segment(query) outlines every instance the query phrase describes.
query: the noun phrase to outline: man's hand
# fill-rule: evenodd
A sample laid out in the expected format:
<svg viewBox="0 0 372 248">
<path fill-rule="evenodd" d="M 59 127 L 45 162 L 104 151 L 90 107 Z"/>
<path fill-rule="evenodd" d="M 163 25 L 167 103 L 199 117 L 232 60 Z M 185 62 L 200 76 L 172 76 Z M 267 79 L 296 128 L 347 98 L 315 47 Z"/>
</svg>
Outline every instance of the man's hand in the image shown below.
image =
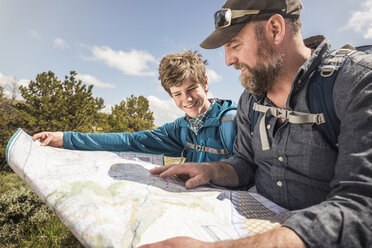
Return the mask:
<svg viewBox="0 0 372 248">
<path fill-rule="evenodd" d="M 173 238 L 159 242 L 142 246 L 140 248 L 195 248 L 210 248 L 214 247 L 215 248 L 248 247 L 258 247 L 277 248 L 286 247 L 301 248 L 305 248 L 305 245 L 299 236 L 295 232 L 288 228 L 284 227 L 279 228 L 262 234 L 258 234 L 253 236 L 249 236 L 245 238 L 234 240 L 229 240 L 213 243 L 209 243 L 200 241 L 192 238 L 186 237 L 179 237 Z"/>
<path fill-rule="evenodd" d="M 189 248 L 207 248 L 209 244 L 210 245 L 213 245 L 213 243 L 209 243 L 203 242 L 202 241 L 187 237 L 175 237 L 177 238 L 173 238 L 155 243 L 142 246 L 140 248 Z"/>
<path fill-rule="evenodd" d="M 41 146 L 64 147 L 63 146 L 63 132 L 43 132 L 33 135 L 32 139 L 33 141 L 38 140 L 41 142 Z"/>
<path fill-rule="evenodd" d="M 188 189 L 194 188 L 200 185 L 205 184 L 209 182 L 219 186 L 230 186 L 234 187 L 239 185 L 239 180 L 235 170 L 230 164 L 223 162 L 217 161 L 219 162 L 199 163 L 194 163 L 190 162 L 184 164 L 163 166 L 150 170 L 151 174 L 156 174 L 163 178 L 175 175 L 185 178 L 186 175 L 188 179 L 185 186 Z"/>
<path fill-rule="evenodd" d="M 151 170 L 150 171 L 151 174 L 155 174 L 160 176 L 161 178 L 165 178 L 173 175 L 177 175 L 184 179 L 186 175 L 188 179 L 189 178 L 186 182 L 185 187 L 188 189 L 194 188 L 200 185 L 206 184 L 210 181 L 212 177 L 214 172 L 214 168 L 213 164 L 209 163 L 184 163 L 186 164 L 175 165 L 171 165 L 158 167 Z"/>
</svg>

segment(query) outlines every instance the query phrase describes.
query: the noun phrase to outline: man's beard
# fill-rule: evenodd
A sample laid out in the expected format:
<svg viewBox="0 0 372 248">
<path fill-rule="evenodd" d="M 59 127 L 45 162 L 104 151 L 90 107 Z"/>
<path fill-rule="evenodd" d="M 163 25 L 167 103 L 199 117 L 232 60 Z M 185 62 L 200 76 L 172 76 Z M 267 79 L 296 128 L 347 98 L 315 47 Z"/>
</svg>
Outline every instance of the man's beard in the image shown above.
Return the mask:
<svg viewBox="0 0 372 248">
<path fill-rule="evenodd" d="M 240 80 L 244 88 L 249 92 L 255 95 L 262 95 L 268 92 L 280 74 L 283 64 L 283 59 L 284 55 L 276 53 L 274 49 L 270 46 L 266 40 L 259 40 L 257 43 L 258 46 L 257 53 L 259 57 L 259 61 L 255 67 L 251 67 L 247 65 L 242 63 L 238 63 L 234 64 L 234 69 L 245 69 L 249 71 L 251 75 L 240 74 Z"/>
</svg>

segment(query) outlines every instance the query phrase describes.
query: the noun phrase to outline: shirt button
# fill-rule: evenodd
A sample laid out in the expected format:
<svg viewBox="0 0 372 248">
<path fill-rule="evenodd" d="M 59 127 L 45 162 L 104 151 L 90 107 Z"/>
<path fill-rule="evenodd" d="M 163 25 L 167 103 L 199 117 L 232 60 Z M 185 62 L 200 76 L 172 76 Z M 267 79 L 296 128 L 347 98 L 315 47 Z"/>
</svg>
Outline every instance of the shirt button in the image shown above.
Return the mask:
<svg viewBox="0 0 372 248">
<path fill-rule="evenodd" d="M 281 156 L 277 158 L 279 159 L 278 160 L 281 162 L 283 162 L 284 158 Z"/>
<path fill-rule="evenodd" d="M 277 186 L 282 187 L 282 182 L 281 181 L 277 181 Z"/>
<path fill-rule="evenodd" d="M 271 125 L 269 123 L 267 126 L 267 129 L 270 129 L 271 127 Z"/>
</svg>

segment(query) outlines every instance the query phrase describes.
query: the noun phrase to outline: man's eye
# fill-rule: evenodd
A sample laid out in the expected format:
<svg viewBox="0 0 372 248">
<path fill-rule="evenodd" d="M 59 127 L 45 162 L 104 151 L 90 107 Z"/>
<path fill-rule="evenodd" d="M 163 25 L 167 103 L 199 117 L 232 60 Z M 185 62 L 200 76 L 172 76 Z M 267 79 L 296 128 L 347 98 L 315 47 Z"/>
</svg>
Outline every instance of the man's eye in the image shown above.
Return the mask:
<svg viewBox="0 0 372 248">
<path fill-rule="evenodd" d="M 231 47 L 234 49 L 235 49 L 239 47 L 239 44 L 237 44 Z"/>
</svg>

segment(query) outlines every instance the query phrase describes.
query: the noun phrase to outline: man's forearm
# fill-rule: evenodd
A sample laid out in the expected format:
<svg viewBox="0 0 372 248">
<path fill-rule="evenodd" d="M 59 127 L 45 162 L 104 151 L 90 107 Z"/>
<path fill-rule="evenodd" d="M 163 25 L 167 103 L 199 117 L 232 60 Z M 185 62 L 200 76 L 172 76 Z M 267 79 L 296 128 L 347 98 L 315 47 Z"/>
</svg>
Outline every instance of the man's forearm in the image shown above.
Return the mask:
<svg viewBox="0 0 372 248">
<path fill-rule="evenodd" d="M 211 245 L 207 247 L 221 248 L 244 247 L 260 248 L 258 247 L 277 248 L 291 247 L 296 248 L 305 248 L 305 245 L 301 239 L 295 232 L 288 228 L 284 227 L 280 227 L 280 228 L 261 234 L 251 236 L 241 239 L 224 241 L 211 244 Z"/>
<path fill-rule="evenodd" d="M 230 248 L 241 247 L 258 248 L 262 247 L 269 248 L 305 248 L 305 245 L 298 235 L 290 229 L 285 227 L 282 227 L 277 229 L 261 234 L 246 237 L 241 239 L 221 241 L 212 243 L 213 242 L 205 242 L 191 238 L 187 237 L 179 237 L 173 238 L 156 243 L 146 245 L 140 247 L 142 248 L 161 248 L 165 247 L 174 248 Z"/>
<path fill-rule="evenodd" d="M 219 161 L 217 162 L 212 162 L 210 163 L 213 168 L 213 173 L 210 182 L 216 185 L 223 186 L 235 187 L 239 185 L 239 181 L 238 176 L 234 168 L 228 163 Z"/>
</svg>

